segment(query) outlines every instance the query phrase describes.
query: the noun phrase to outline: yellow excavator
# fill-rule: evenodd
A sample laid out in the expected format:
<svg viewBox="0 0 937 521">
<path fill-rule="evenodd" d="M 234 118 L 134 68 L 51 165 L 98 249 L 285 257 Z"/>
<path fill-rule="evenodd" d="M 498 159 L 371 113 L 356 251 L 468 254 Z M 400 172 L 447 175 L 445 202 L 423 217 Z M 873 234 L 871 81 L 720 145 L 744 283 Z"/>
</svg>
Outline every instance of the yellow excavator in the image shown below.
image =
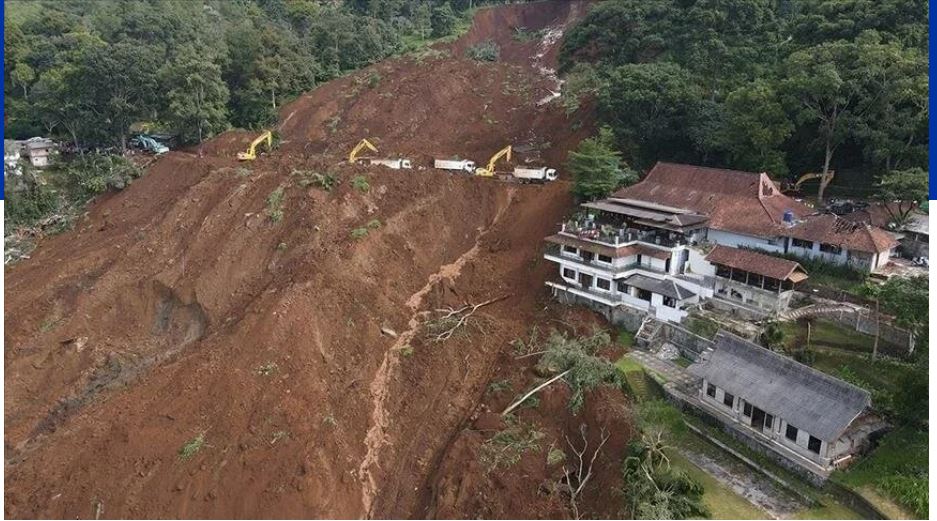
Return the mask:
<svg viewBox="0 0 937 521">
<path fill-rule="evenodd" d="M 272 147 L 273 140 L 271 131 L 266 131 L 254 140 L 251 143 L 246 152 L 237 152 L 237 159 L 241 161 L 251 161 L 256 159 L 257 146 L 266 141 L 266 145 L 268 152 Z"/>
<path fill-rule="evenodd" d="M 356 163 L 359 154 L 362 150 L 366 148 L 375 153 L 379 150 L 371 143 L 367 139 L 363 139 L 350 151 L 348 158 L 348 162 L 352 164 Z"/>
<path fill-rule="evenodd" d="M 475 171 L 475 175 L 486 177 L 491 177 L 495 176 L 495 164 L 503 157 L 505 157 L 507 161 L 511 161 L 512 147 L 513 146 L 509 145 L 494 154 L 490 159 L 486 167 L 484 168 L 477 168 Z"/>
<path fill-rule="evenodd" d="M 797 179 L 793 186 L 795 190 L 799 189 L 801 184 L 806 181 L 814 179 L 821 179 L 821 185 L 826 186 L 832 181 L 835 176 L 835 170 L 829 170 L 825 176 L 821 173 L 806 173 Z"/>
</svg>

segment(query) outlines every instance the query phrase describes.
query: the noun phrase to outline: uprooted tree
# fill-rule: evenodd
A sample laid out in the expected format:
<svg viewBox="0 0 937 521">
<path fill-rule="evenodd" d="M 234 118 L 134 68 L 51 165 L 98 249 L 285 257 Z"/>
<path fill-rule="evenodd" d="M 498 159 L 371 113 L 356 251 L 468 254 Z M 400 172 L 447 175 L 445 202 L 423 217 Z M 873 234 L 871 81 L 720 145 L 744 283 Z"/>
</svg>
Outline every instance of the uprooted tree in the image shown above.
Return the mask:
<svg viewBox="0 0 937 521">
<path fill-rule="evenodd" d="M 508 414 L 530 397 L 557 380 L 563 379 L 572 391 L 569 403 L 570 408 L 575 414 L 580 410 L 584 402 L 586 392 L 602 384 L 621 384 L 621 375 L 610 361 L 596 355 L 598 351 L 610 343 L 610 338 L 607 332 L 597 330 L 589 337 L 570 338 L 560 332 L 553 332 L 546 340 L 537 368 L 541 374 L 556 373 L 553 377 L 537 386 L 506 408 L 502 414 Z"/>
<path fill-rule="evenodd" d="M 707 518 L 709 513 L 702 502 L 703 487 L 684 472 L 671 467 L 670 460 L 666 453 L 668 447 L 664 444 L 662 433 L 644 434 L 640 440 L 633 441 L 629 447 L 629 455 L 624 461 L 625 495 L 628 511 L 631 519 L 678 519 Z"/>
<path fill-rule="evenodd" d="M 569 495 L 570 507 L 576 520 L 581 518 L 578 504 L 578 500 L 592 477 L 595 463 L 610 435 L 603 426 L 598 443 L 591 452 L 587 434 L 587 428 L 585 424 L 581 424 L 579 429 L 582 441 L 581 448 L 576 445 L 566 436 L 566 441 L 576 458 L 563 466 L 565 490 Z"/>
</svg>

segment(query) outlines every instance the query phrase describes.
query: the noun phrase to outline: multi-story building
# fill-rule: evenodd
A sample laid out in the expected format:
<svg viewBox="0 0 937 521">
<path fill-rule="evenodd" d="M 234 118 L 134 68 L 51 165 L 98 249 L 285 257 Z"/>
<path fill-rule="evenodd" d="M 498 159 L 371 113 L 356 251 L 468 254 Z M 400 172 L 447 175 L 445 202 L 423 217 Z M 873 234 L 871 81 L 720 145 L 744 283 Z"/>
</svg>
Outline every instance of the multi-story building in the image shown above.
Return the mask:
<svg viewBox="0 0 937 521">
<path fill-rule="evenodd" d="M 786 310 L 796 285 L 808 277 L 798 262 L 777 257 L 770 253 L 784 253 L 848 264 L 869 271 L 886 263 L 896 242 L 886 231 L 866 225 L 850 223 L 833 215 L 816 215 L 802 204 L 783 195 L 767 175 L 663 163 L 658 163 L 640 183 L 621 189 L 608 199 L 582 204 L 583 216 L 563 223 L 558 233 L 545 239 L 551 245 L 544 257 L 559 264 L 559 280 L 546 282 L 556 295 L 565 294 L 605 307 L 629 306 L 661 319 L 679 322 L 692 306 L 713 298 L 754 315 L 768 315 Z"/>
</svg>

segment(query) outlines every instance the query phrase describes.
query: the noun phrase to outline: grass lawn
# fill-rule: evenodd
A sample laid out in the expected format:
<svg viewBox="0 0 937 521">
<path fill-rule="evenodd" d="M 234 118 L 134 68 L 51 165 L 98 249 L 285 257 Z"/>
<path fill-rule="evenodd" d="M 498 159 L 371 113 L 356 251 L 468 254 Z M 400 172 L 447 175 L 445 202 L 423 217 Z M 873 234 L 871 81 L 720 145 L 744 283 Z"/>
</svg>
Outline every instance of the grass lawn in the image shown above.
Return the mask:
<svg viewBox="0 0 937 521">
<path fill-rule="evenodd" d="M 669 457 L 674 468 L 683 470 L 693 479 L 704 487 L 703 502 L 709 511 L 711 519 L 767 519 L 767 512 L 754 505 L 727 486 L 720 482 L 675 451 L 670 451 Z"/>
<path fill-rule="evenodd" d="M 881 500 L 889 498 L 902 506 L 907 512 L 899 513 L 899 517 L 915 517 L 926 518 L 928 514 L 928 433 L 903 426 L 887 434 L 874 451 L 857 464 L 843 471 L 834 474 L 833 479 L 858 491 L 869 500 L 881 506 L 882 510 L 894 511 L 896 506 Z"/>
<path fill-rule="evenodd" d="M 870 387 L 886 390 L 892 389 L 907 373 L 909 369 L 904 364 L 884 359 L 871 360 L 866 355 L 859 355 L 841 351 L 820 348 L 815 350 L 816 358 L 813 367 L 828 374 L 841 377 L 843 369 L 847 368 L 861 380 L 868 383 Z"/>
<path fill-rule="evenodd" d="M 631 332 L 623 328 L 618 328 L 616 337 L 617 343 L 621 346 L 629 349 L 634 346 L 634 333 Z"/>
<path fill-rule="evenodd" d="M 821 320 L 815 320 L 811 327 L 810 347 L 829 347 L 863 353 L 871 353 L 873 349 L 874 337 L 860 333 L 854 330 L 831 321 Z M 807 325 L 802 322 L 783 322 L 781 327 L 785 335 L 785 345 L 790 348 L 800 348 L 806 339 L 807 331 Z"/>
</svg>

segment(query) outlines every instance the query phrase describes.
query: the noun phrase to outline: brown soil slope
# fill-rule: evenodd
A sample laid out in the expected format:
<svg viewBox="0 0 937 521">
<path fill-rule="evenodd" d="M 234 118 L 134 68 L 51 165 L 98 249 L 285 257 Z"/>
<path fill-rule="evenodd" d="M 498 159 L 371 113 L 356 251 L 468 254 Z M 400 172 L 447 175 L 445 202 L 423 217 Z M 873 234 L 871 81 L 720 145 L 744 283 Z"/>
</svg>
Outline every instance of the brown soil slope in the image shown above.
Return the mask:
<svg viewBox="0 0 937 521">
<path fill-rule="evenodd" d="M 513 41 L 511 23 L 533 30 L 562 27 L 583 13 L 582 3 L 547 2 L 482 10 L 469 34 L 436 57 L 396 59 L 324 85 L 283 108 L 280 126 L 284 142 L 279 150 L 244 166 L 230 159 L 251 137 L 234 131 L 205 144 L 206 158 L 176 151 L 160 159 L 130 188 L 99 200 L 73 230 L 42 242 L 31 258 L 5 270 L 5 512 L 8 517 L 246 517 L 475 516 L 480 508 L 437 499 L 460 449 L 462 428 L 471 418 L 509 342 L 544 317 L 546 265 L 540 261 L 540 242 L 569 209 L 568 186 L 562 182 L 536 187 L 454 175 L 428 169 L 400 171 L 339 165 L 348 148 L 363 136 L 373 136 L 384 153 L 408 155 L 424 166 L 434 154 L 482 159 L 507 143 L 532 145 L 526 159 L 560 165 L 569 147 L 592 130 L 579 114 L 568 120 L 558 105 L 535 103 L 555 85 L 539 68 L 553 59 L 555 43 Z M 487 307 L 484 331 L 439 343 L 426 342 L 421 324 L 437 307 L 508 297 Z M 465 44 L 489 38 L 502 43 L 504 61 L 484 65 L 460 57 Z M 331 193 L 307 184 L 295 171 L 335 172 L 343 182 Z M 186 459 L 179 450 L 195 438 L 204 442 Z M 351 176 L 363 175 L 371 186 L 366 192 L 351 185 Z M 375 70 L 382 79 L 372 87 L 365 80 Z M 370 229 L 362 238 L 351 236 L 359 228 Z"/>
</svg>

